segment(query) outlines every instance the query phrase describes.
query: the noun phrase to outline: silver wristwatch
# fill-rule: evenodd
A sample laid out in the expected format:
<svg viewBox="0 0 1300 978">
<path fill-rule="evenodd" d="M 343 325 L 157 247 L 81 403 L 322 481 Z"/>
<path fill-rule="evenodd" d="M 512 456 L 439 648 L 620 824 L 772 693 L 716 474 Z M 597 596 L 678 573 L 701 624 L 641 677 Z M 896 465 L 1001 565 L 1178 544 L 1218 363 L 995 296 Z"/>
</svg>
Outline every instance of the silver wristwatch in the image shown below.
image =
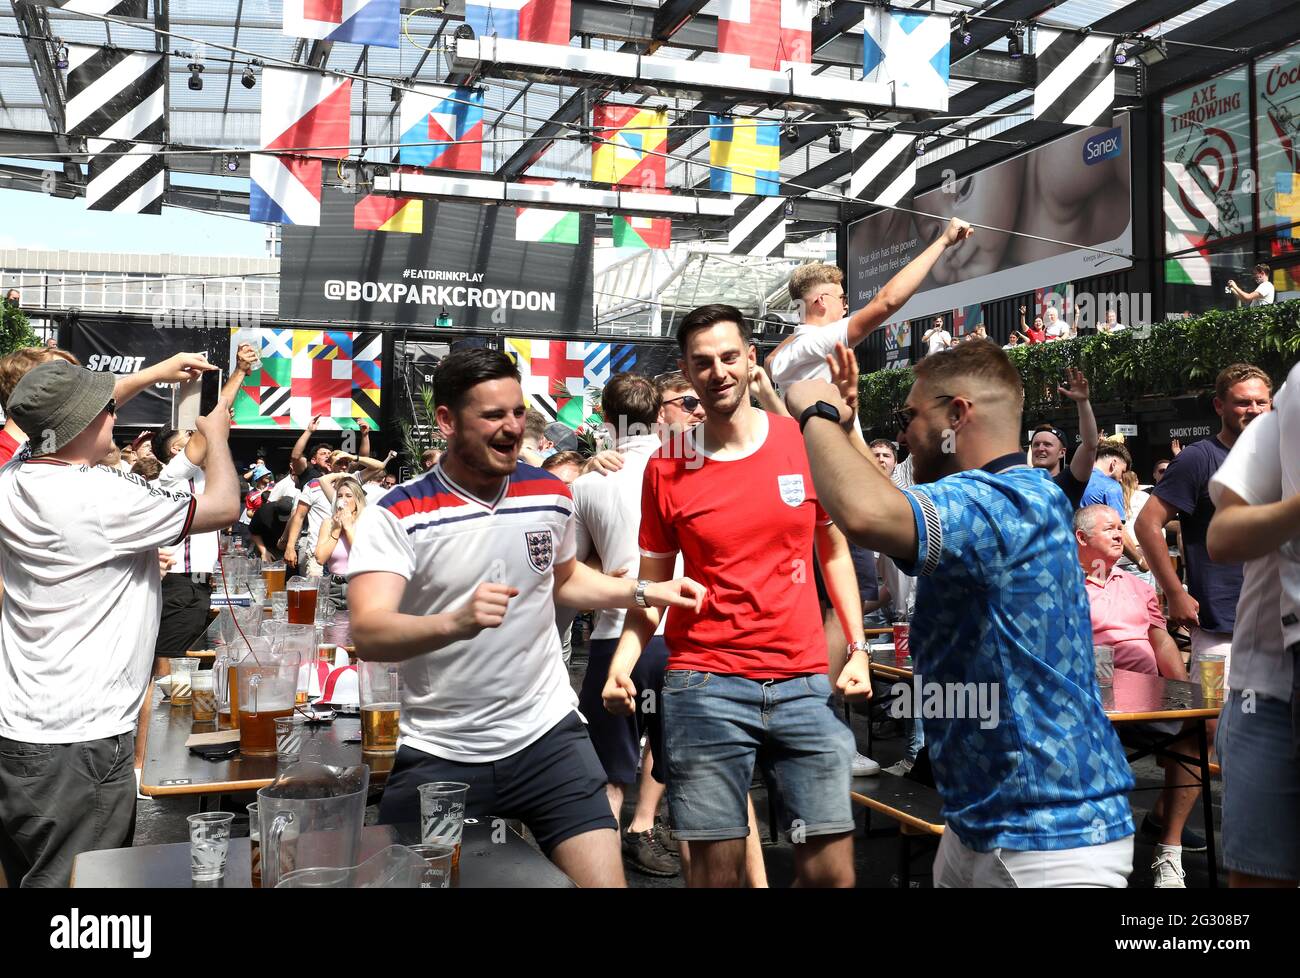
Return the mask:
<svg viewBox="0 0 1300 978">
<path fill-rule="evenodd" d="M 854 641 L 847 645 L 847 657 L 851 658 L 855 652 L 870 652 L 869 645 L 865 642 Z"/>
<path fill-rule="evenodd" d="M 642 608 L 646 608 L 650 607 L 646 600 L 645 593 L 648 586 L 651 582 L 644 580 L 638 580 L 635 592 L 635 601 L 638 607 Z"/>
</svg>

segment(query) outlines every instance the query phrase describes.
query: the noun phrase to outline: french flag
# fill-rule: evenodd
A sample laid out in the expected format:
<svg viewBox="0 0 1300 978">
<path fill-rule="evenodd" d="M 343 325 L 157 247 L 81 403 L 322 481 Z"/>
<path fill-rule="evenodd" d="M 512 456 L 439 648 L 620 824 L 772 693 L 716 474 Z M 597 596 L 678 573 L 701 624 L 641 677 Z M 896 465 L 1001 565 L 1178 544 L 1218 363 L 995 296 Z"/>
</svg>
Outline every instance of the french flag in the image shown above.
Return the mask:
<svg viewBox="0 0 1300 978">
<path fill-rule="evenodd" d="M 400 44 L 400 0 L 285 0 L 283 16 L 283 34 L 315 40 L 349 42 L 359 44 L 395 48 Z"/>
<path fill-rule="evenodd" d="M 467 0 L 465 7 L 465 21 L 479 38 L 494 36 L 501 38 L 568 46 L 571 38 L 571 0 Z"/>
</svg>

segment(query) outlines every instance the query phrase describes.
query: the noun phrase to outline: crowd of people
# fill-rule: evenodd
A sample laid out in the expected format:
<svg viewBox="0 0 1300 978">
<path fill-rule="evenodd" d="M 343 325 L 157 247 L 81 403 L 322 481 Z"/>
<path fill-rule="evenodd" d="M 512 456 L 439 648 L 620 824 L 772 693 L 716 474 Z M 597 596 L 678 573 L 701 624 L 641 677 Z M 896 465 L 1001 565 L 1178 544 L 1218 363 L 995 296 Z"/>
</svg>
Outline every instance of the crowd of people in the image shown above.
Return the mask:
<svg viewBox="0 0 1300 978">
<path fill-rule="evenodd" d="M 1145 488 L 1123 443 L 1099 435 L 1085 375 L 1069 369 L 1058 391 L 1078 412 L 1079 443 L 1045 423 L 1023 444 L 1023 385 L 1003 350 L 985 337 L 931 345 L 888 438 L 863 438 L 853 347 L 899 311 L 941 257 L 973 234 L 957 220 L 862 309 L 850 315 L 839 268 L 802 265 L 789 282 L 805 321 L 761 364 L 742 312 L 722 303 L 699 306 L 678 323 L 679 370 L 656 377 L 616 373 L 600 392 L 607 447 L 591 456 L 552 443 L 545 420 L 527 407 L 514 360 L 490 348 L 455 350 L 433 376 L 437 427 L 446 449 L 426 451 L 416 476 L 398 484 L 362 426 L 354 453 L 331 448 L 308 424 L 279 473 L 261 456 L 239 472 L 229 449 L 230 401 L 257 354 L 241 346 L 215 409 L 189 430 L 113 444 L 117 407 L 150 384 L 191 380 L 212 366 L 186 354 L 127 378 L 89 371 L 60 349 L 21 350 L 0 360 L 0 573 L 0 863 L 11 886 L 65 886 L 78 852 L 131 844 L 136 800 L 134 737 L 150 678 L 196 641 L 207 623 L 219 531 L 233 528 L 259 556 L 330 581 L 362 659 L 401 663 L 400 747 L 378 811 L 381 823 L 414 822 L 422 783 L 469 783 L 466 815 L 522 819 L 545 854 L 580 886 L 624 886 L 626 865 L 702 888 L 767 885 L 751 785 L 756 767 L 776 796 L 778 828 L 791 838 L 798 886 L 848 887 L 855 884 L 853 777 L 929 777 L 942 799 L 946 829 L 933 866 L 936 886 L 1127 886 L 1139 834 L 1153 844 L 1155 886 L 1184 886 L 1183 852 L 1205 847 L 1188 824 L 1201 784 L 1188 761 L 1166 760 L 1160 799 L 1136 826 L 1128 797 L 1136 782 L 1096 682 L 1094 646 L 1113 647 L 1116 668 L 1184 681 L 1204 656 L 1227 655 L 1229 693 L 1216 736 L 1224 783 L 1224 860 L 1235 884 L 1296 886 L 1300 875 L 1300 775 L 1292 735 L 1300 645 L 1300 462 L 1293 437 L 1300 409 L 1257 368 L 1237 363 L 1218 375 L 1213 402 L 1222 429 L 1161 462 Z M 845 707 L 873 697 L 868 623 L 908 622 L 915 675 L 943 687 L 997 689 L 997 717 L 912 715 L 905 758 L 887 770 L 861 753 Z M 1200 755 L 1192 729 L 1177 722 L 1124 728 L 1124 743 Z M 584 674 L 570 675 L 574 618 L 594 611 Z M 1052 311 L 1030 333 L 1068 331 Z"/>
</svg>

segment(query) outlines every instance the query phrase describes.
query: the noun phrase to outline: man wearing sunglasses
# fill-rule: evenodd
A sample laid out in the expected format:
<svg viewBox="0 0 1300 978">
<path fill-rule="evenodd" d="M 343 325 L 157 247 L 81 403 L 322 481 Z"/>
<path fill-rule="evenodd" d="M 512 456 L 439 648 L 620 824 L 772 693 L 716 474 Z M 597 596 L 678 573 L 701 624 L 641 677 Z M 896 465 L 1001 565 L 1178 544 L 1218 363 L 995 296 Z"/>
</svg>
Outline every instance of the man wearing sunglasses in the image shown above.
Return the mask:
<svg viewBox="0 0 1300 978">
<path fill-rule="evenodd" d="M 111 373 L 93 372 L 59 359 L 30 369 L 13 391 L 8 410 L 30 439 L 24 453 L 0 471 L 0 560 L 5 568 L 6 592 L 0 615 L 0 803 L 0 859 L 10 886 L 67 886 L 76 854 L 90 850 L 130 846 L 134 828 L 136 784 L 132 772 L 133 732 L 148 689 L 161 600 L 157 551 L 195 532 L 214 531 L 231 524 L 239 514 L 238 480 L 228 447 L 229 403 L 197 422 L 208 444 L 206 491 L 199 495 L 152 486 L 137 476 L 96 465 L 112 445 L 117 379 Z"/>
<path fill-rule="evenodd" d="M 922 359 L 899 420 L 912 452 L 915 486 L 901 490 L 857 451 L 845 432 L 850 414 L 834 385 L 818 381 L 795 383 L 786 394 L 792 415 L 801 418 L 818 499 L 851 540 L 894 557 L 901 570 L 918 578 L 910 640 L 916 675 L 931 690 L 975 689 L 1000 703 L 992 719 L 954 708 L 952 716 L 922 718 L 936 785 L 943 798 L 946 829 L 934 867 L 935 886 L 1125 886 L 1132 867 L 1134 830 L 1127 795 L 1134 782 L 1118 738 L 1105 715 L 1095 681 L 1090 606 L 1074 552 L 1070 510 L 1044 470 L 1027 465 L 1020 438 L 1024 394 L 1019 374 L 995 343 L 975 340 Z"/>
</svg>

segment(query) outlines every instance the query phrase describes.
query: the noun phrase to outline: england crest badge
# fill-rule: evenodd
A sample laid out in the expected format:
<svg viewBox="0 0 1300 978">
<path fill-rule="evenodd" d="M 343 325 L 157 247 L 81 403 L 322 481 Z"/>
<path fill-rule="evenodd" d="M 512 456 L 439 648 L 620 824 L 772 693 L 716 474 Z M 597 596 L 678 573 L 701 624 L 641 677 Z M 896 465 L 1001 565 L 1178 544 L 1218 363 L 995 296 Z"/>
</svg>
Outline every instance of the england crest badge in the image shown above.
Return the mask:
<svg viewBox="0 0 1300 978">
<path fill-rule="evenodd" d="M 778 485 L 781 498 L 783 502 L 792 507 L 797 507 L 805 501 L 805 490 L 803 476 L 799 474 L 778 476 Z"/>
<path fill-rule="evenodd" d="M 544 573 L 551 569 L 554 557 L 554 545 L 552 532 L 548 529 L 537 531 L 525 531 L 525 538 L 530 566 L 538 573 Z"/>
</svg>

